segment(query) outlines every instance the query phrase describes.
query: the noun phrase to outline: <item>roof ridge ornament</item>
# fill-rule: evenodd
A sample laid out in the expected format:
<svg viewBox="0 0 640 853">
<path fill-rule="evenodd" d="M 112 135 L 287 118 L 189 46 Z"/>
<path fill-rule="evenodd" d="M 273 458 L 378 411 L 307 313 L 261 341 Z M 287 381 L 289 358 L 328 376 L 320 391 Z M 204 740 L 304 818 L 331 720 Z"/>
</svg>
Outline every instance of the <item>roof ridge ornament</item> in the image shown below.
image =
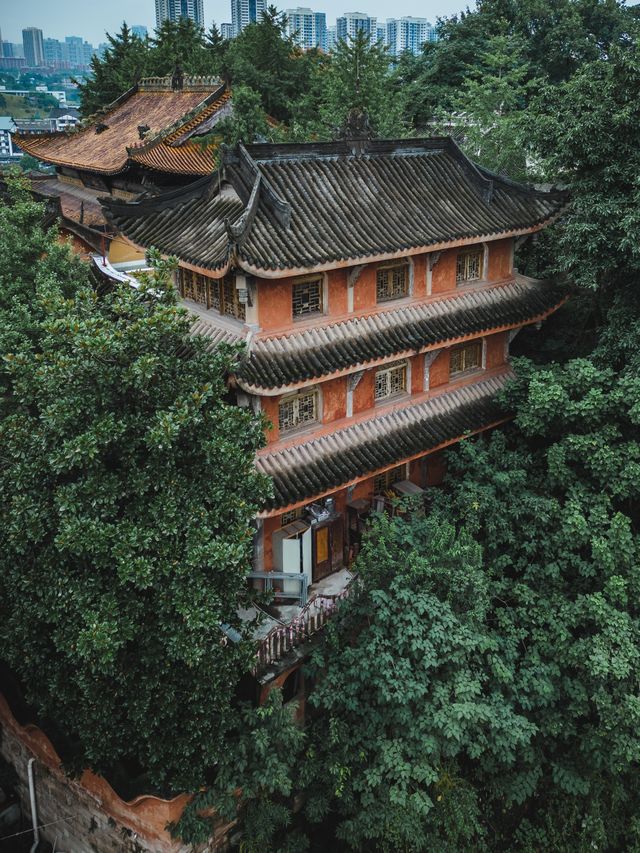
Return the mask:
<svg viewBox="0 0 640 853">
<path fill-rule="evenodd" d="M 351 147 L 352 153 L 356 156 L 363 154 L 366 150 L 373 136 L 369 120 L 368 112 L 364 109 L 356 107 L 349 110 L 346 117 L 344 125 L 340 134 L 340 138 L 344 139 Z"/>
</svg>

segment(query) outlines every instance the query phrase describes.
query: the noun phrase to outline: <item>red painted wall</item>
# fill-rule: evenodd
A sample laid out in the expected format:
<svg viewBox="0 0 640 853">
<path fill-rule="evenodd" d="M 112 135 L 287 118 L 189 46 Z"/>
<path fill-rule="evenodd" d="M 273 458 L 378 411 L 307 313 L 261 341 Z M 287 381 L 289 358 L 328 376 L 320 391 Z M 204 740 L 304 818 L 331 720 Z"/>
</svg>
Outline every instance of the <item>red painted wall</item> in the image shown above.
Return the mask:
<svg viewBox="0 0 640 853">
<path fill-rule="evenodd" d="M 511 262 L 511 249 L 514 238 L 509 238 L 489 243 L 488 280 L 495 281 L 509 277 L 512 273 Z"/>
<path fill-rule="evenodd" d="M 376 265 L 372 264 L 367 266 L 361 273 L 354 287 L 354 313 L 365 313 L 376 307 Z"/>
<path fill-rule="evenodd" d="M 440 256 L 432 271 L 432 294 L 455 290 L 456 284 L 456 262 L 458 249 L 443 251 Z"/>
<path fill-rule="evenodd" d="M 446 348 L 435 359 L 430 368 L 430 380 L 429 384 L 430 390 L 448 383 L 449 381 L 449 361 L 450 357 L 449 352 Z"/>
<path fill-rule="evenodd" d="M 323 423 L 328 423 L 346 417 L 346 402 L 347 382 L 346 377 L 343 377 L 325 382 L 321 384 L 322 395 Z"/>
<path fill-rule="evenodd" d="M 373 404 L 374 395 L 375 373 L 375 369 L 366 370 L 354 392 L 353 405 L 353 409 L 354 415 L 371 408 Z"/>
<path fill-rule="evenodd" d="M 506 332 L 501 332 L 487 337 L 486 364 L 487 369 L 497 367 L 505 363 L 505 342 Z"/>
</svg>

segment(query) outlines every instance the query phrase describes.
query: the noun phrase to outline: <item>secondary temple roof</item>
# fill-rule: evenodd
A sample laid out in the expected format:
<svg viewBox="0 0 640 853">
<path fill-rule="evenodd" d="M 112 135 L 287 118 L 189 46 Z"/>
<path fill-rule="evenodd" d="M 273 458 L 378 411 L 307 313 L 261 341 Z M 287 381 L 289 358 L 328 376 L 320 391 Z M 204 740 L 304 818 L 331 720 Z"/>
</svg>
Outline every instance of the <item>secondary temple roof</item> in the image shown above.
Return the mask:
<svg viewBox="0 0 640 853">
<path fill-rule="evenodd" d="M 566 297 L 566 290 L 562 285 L 534 280 L 518 275 L 515 281 L 449 294 L 425 303 L 403 306 L 396 309 L 267 338 L 253 338 L 249 356 L 238 373 L 240 384 L 248 391 L 277 388 L 315 379 L 378 359 L 427 347 L 469 335 L 541 319 L 557 308 Z"/>
<path fill-rule="evenodd" d="M 175 254 L 185 263 L 220 273 L 234 264 L 248 272 L 268 277 L 345 265 L 361 259 L 383 259 L 466 240 L 470 242 L 535 231 L 557 216 L 567 201 L 566 193 L 540 191 L 491 173 L 473 164 L 449 137 L 414 140 L 366 140 L 288 145 L 239 145 L 232 149 L 223 148 L 221 171 L 178 191 L 129 204 L 106 200 L 107 215 L 119 230 L 141 247 L 154 246 L 166 254 Z"/>
<path fill-rule="evenodd" d="M 494 398 L 510 375 L 509 371 L 433 397 L 421 403 L 395 407 L 387 414 L 374 416 L 317 438 L 310 439 L 281 450 L 260 452 L 257 459 L 258 469 L 274 479 L 274 496 L 269 509 L 278 509 L 316 497 L 376 471 L 503 421 L 505 414 Z"/>
<path fill-rule="evenodd" d="M 194 133 L 208 131 L 228 103 L 230 96 L 220 81 L 208 78 L 187 78 L 173 76 L 164 78 L 146 78 L 89 120 L 76 128 L 64 132 L 14 134 L 15 140 L 24 151 L 39 159 L 52 164 L 105 175 L 114 175 L 122 172 L 134 161 L 158 170 L 190 174 L 204 174 L 212 171 L 213 161 L 210 152 L 204 152 L 192 142 Z"/>
</svg>

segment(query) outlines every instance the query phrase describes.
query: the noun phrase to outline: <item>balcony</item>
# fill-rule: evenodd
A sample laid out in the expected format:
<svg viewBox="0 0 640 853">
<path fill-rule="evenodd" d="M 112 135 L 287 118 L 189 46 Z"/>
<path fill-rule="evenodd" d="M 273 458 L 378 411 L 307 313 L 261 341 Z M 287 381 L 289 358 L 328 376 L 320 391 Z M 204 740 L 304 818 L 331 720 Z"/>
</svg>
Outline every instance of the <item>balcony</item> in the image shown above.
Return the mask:
<svg viewBox="0 0 640 853">
<path fill-rule="evenodd" d="M 300 595 L 297 603 L 276 604 L 270 607 L 268 612 L 262 610 L 266 617 L 255 633 L 257 644 L 255 675 L 262 676 L 271 668 L 275 668 L 290 655 L 303 656 L 297 652 L 318 633 L 336 613 L 342 603 L 355 590 L 355 576 L 345 568 L 330 575 L 306 589 L 305 575 L 293 575 L 282 573 L 252 573 L 249 577 L 264 579 L 271 575 L 271 580 L 289 583 L 293 578 L 300 579 Z M 278 593 L 275 599 L 291 600 L 292 594 Z M 255 617 L 257 611 L 253 609 L 245 614 L 249 618 Z"/>
</svg>

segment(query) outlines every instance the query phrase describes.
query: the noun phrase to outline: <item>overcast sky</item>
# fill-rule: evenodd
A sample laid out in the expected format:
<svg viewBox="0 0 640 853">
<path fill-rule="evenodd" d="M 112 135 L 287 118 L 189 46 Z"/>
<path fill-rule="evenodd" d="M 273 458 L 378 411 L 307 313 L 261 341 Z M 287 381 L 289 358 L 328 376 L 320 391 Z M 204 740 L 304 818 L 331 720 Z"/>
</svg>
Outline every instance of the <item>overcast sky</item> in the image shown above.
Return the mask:
<svg viewBox="0 0 640 853">
<path fill-rule="evenodd" d="M 31 26 L 39 27 L 45 36 L 61 39 L 68 35 L 79 35 L 96 45 L 104 40 L 104 31 L 115 32 L 124 19 L 129 25 L 144 24 L 151 31 L 155 25 L 155 0 L 0 0 L 0 28 L 3 39 L 15 42 L 22 42 L 21 29 Z M 439 16 L 449 15 L 467 7 L 467 0 L 359 0 L 355 2 L 339 0 L 322 0 L 315 2 L 308 0 L 281 0 L 274 5 L 282 9 L 306 5 L 315 10 L 326 12 L 329 25 L 334 23 L 336 17 L 346 11 L 364 11 L 383 19 L 408 15 L 426 17 L 433 22 Z M 230 0 L 204 0 L 205 21 L 207 26 L 214 20 L 219 23 L 231 20 Z M 475 6 L 475 0 L 468 0 L 469 5 Z"/>
</svg>

